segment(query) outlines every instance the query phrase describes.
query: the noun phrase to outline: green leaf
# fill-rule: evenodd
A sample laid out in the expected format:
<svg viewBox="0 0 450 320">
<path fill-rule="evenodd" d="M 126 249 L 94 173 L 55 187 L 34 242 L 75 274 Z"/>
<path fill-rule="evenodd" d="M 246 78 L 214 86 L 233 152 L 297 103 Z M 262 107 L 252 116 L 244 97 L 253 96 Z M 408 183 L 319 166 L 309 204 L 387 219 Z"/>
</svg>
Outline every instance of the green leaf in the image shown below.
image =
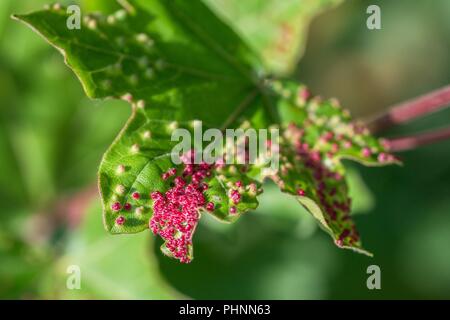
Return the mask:
<svg viewBox="0 0 450 320">
<path fill-rule="evenodd" d="M 312 97 L 307 88 L 292 82 L 283 82 L 275 81 L 271 83 L 275 92 L 283 98 L 279 100 L 279 109 L 283 120 L 290 123 L 284 128 L 282 141 L 280 145 L 280 170 L 271 176 L 284 192 L 297 196 L 298 200 L 318 221 L 325 231 L 329 233 L 339 247 L 351 249 L 363 253 L 370 254 L 363 250 L 357 230 L 350 216 L 351 202 L 345 176 L 345 169 L 340 159 L 351 159 L 370 166 L 375 166 L 399 163 L 396 158 L 388 154 L 381 140 L 374 138 L 362 124 L 351 122 L 348 111 L 342 108 L 336 100 L 322 101 L 321 97 Z"/>
<path fill-rule="evenodd" d="M 133 5 L 108 16 L 94 15 L 84 17 L 82 29 L 69 31 L 66 26 L 68 15 L 64 7 L 56 6 L 27 15 L 14 16 L 36 29 L 42 36 L 63 53 L 66 62 L 79 77 L 88 96 L 92 98 L 121 97 L 133 104 L 133 113 L 125 127 L 105 155 L 99 170 L 100 187 L 104 206 L 104 220 L 106 228 L 113 233 L 134 233 L 146 229 L 152 214 L 151 191 L 168 191 L 168 184 L 161 179 L 161 174 L 173 166 L 170 160 L 170 151 L 176 143 L 170 141 L 172 131 L 177 127 L 190 127 L 195 119 L 200 119 L 211 127 L 229 127 L 237 124 L 237 119 L 244 110 L 248 114 L 257 113 L 262 102 L 252 67 L 257 59 L 232 31 L 213 16 L 200 1 L 188 4 L 184 1 L 135 1 Z M 233 216 L 229 214 L 230 209 L 227 183 L 239 180 L 256 182 L 245 176 L 233 173 L 236 169 L 229 168 L 225 174 L 205 180 L 211 187 L 206 194 L 208 200 L 216 203 L 214 215 L 226 221 L 233 221 L 242 213 L 257 206 L 256 198 L 244 196 Z M 110 208 L 117 202 L 122 206 L 132 203 L 130 210 L 121 210 L 120 214 Z M 116 220 L 123 217 L 127 220 L 124 224 L 117 224 Z M 134 192 L 139 192 L 140 197 L 138 201 L 132 198 Z M 268 122 L 260 115 L 256 115 L 259 122 Z"/>
<path fill-rule="evenodd" d="M 275 73 L 288 74 L 294 69 L 303 52 L 306 41 L 308 27 L 312 19 L 318 14 L 342 2 L 342 0 L 248 0 L 244 1 L 236 0 L 207 0 L 208 4 L 221 15 L 238 31 L 252 48 L 261 55 L 267 68 Z"/>
<path fill-rule="evenodd" d="M 99 183 L 102 199 L 104 223 L 107 230 L 114 234 L 141 232 L 149 227 L 166 241 L 161 248 L 164 253 L 188 263 L 192 258 L 192 237 L 201 212 L 205 211 L 225 222 L 234 222 L 241 214 L 258 207 L 257 194 L 261 192 L 260 183 L 266 176 L 274 179 L 284 191 L 296 195 L 302 190 L 299 200 L 312 214 L 340 247 L 353 249 L 363 252 L 354 224 L 349 218 L 349 200 L 344 168 L 339 160 L 347 158 L 371 165 L 395 163 L 394 159 L 386 153 L 381 142 L 372 136 L 362 125 L 352 123 L 349 114 L 335 102 L 310 99 L 307 89 L 293 82 L 270 81 L 264 77 L 258 58 L 232 30 L 224 24 L 200 1 L 122 1 L 125 8 L 107 16 L 99 14 L 85 16 L 81 30 L 70 30 L 65 26 L 68 15 L 63 7 L 57 5 L 45 10 L 14 17 L 29 25 L 63 53 L 66 62 L 79 78 L 88 96 L 92 98 L 120 98 L 132 104 L 132 115 L 104 156 L 99 171 Z M 207 128 L 279 128 L 283 134 L 280 145 L 280 171 L 276 172 L 263 165 L 192 165 L 185 163 L 175 165 L 172 160 L 173 148 L 179 143 L 170 139 L 175 129 L 184 129 L 191 133 L 201 123 Z M 327 178 L 318 177 L 318 171 Z"/>
</svg>

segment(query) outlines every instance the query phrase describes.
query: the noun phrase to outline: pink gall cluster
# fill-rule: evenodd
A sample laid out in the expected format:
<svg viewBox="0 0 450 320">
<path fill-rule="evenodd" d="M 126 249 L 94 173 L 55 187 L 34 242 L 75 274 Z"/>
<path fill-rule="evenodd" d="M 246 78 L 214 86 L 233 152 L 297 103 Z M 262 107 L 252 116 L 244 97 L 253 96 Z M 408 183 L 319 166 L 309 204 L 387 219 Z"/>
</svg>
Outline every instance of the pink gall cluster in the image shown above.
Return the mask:
<svg viewBox="0 0 450 320">
<path fill-rule="evenodd" d="M 173 187 L 163 194 L 159 192 L 154 192 L 150 195 L 153 200 L 153 216 L 150 222 L 150 228 L 155 235 L 159 235 L 165 240 L 167 249 L 171 252 L 174 258 L 178 259 L 183 263 L 189 263 L 192 258 L 190 253 L 192 246 L 192 237 L 200 217 L 199 208 L 204 207 L 209 212 L 214 211 L 214 205 L 212 202 L 206 203 L 204 193 L 209 187 L 203 180 L 211 175 L 212 166 L 208 164 L 204 163 L 197 165 L 192 163 L 192 159 L 189 157 L 184 159 L 184 168 L 181 175 L 177 176 L 174 168 L 168 170 L 162 177 L 168 179 L 174 176 L 173 183 Z"/>
<path fill-rule="evenodd" d="M 326 213 L 326 218 L 327 222 L 334 225 L 339 229 L 343 230 L 336 240 L 336 244 L 341 246 L 344 245 L 344 241 L 349 244 L 353 244 L 359 241 L 359 235 L 356 229 L 352 226 L 347 227 L 346 223 L 350 218 L 349 214 L 351 207 L 351 199 L 347 197 L 343 198 L 338 196 L 338 182 L 343 178 L 340 174 L 329 169 L 323 164 L 324 157 L 328 156 L 327 152 L 324 155 L 305 142 L 303 138 L 304 134 L 303 130 L 294 125 L 290 125 L 288 129 L 289 131 L 288 136 L 295 147 L 297 159 L 303 163 L 311 174 L 314 179 L 315 193 L 321 206 Z M 321 138 L 324 141 L 341 141 L 342 137 L 336 136 L 331 132 L 325 132 Z M 306 196 L 305 189 L 298 188 L 295 193 L 300 196 Z M 363 154 L 370 156 L 368 148 L 364 148 Z"/>
<path fill-rule="evenodd" d="M 313 152 L 305 152 L 303 148 L 298 148 L 297 151 L 300 156 L 305 160 L 305 165 L 311 170 L 316 182 L 316 192 L 319 202 L 326 212 L 328 217 L 327 218 L 327 223 L 335 223 L 339 228 L 343 228 L 346 221 L 350 219 L 349 215 L 351 208 L 351 199 L 347 197 L 345 200 L 339 200 L 335 197 L 337 193 L 336 187 L 333 187 L 335 181 L 339 181 L 343 178 L 340 174 L 329 170 L 321 163 L 320 158 Z M 359 239 L 359 234 L 353 225 L 351 229 L 344 228 L 335 243 L 342 246 L 345 240 L 352 244 L 356 243 Z M 305 194 L 303 190 L 299 189 L 297 192 L 300 196 Z"/>
</svg>

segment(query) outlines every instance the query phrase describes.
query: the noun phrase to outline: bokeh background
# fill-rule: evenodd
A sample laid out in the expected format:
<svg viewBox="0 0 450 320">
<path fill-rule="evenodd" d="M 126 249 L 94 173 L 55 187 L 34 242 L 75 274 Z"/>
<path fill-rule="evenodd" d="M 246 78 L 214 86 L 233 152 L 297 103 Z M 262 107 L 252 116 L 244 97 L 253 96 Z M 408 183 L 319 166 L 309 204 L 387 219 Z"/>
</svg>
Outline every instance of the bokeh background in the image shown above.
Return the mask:
<svg viewBox="0 0 450 320">
<path fill-rule="evenodd" d="M 96 171 L 102 155 L 130 114 L 129 106 L 119 101 L 91 101 L 86 98 L 76 78 L 64 64 L 61 55 L 27 28 L 9 18 L 10 14 L 27 12 L 41 7 L 47 1 L 1 0 L 0 5 L 0 298 L 39 299 L 93 298 L 98 299 L 244 298 L 249 299 L 360 299 L 450 298 L 450 140 L 401 154 L 405 167 L 368 168 L 348 163 L 355 218 L 365 245 L 375 256 L 371 258 L 338 249 L 295 201 L 279 193 L 272 184 L 267 185 L 258 210 L 244 216 L 234 225 L 223 225 L 204 216 L 195 237 L 195 259 L 191 265 L 182 265 L 161 255 L 158 241 L 148 231 L 135 235 L 111 236 L 102 228 L 100 204 L 96 189 Z M 314 18 L 307 34 L 308 42 L 302 59 L 296 68 L 295 76 L 326 97 L 336 97 L 358 117 L 368 117 L 391 105 L 450 83 L 450 0 L 386 0 L 374 1 L 348 0 Z M 384 133 L 388 136 L 407 134 L 450 123 L 450 109 Z M 366 28 L 366 9 L 369 4 L 379 4 L 382 9 L 382 30 L 371 31 Z M 368 290 L 366 268 L 372 264 L 380 265 L 382 290 Z M 81 267 L 81 290 L 66 289 L 67 268 L 70 264 Z M 113 1 L 81 1 L 85 9 L 113 9 Z"/>
</svg>

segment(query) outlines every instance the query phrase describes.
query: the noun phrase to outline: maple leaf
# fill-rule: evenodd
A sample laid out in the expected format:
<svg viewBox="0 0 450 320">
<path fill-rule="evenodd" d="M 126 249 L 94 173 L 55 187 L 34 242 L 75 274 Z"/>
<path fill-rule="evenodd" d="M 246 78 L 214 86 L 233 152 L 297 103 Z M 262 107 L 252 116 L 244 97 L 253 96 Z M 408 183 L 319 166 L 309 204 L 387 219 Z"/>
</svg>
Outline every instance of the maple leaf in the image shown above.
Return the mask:
<svg viewBox="0 0 450 320">
<path fill-rule="evenodd" d="M 233 222 L 242 214 L 257 207 L 257 197 L 264 179 L 269 177 L 275 180 L 282 190 L 296 196 L 301 204 L 308 209 L 340 247 L 364 252 L 358 234 L 349 214 L 350 207 L 344 167 L 339 160 L 344 158 L 356 160 L 368 165 L 383 165 L 398 162 L 395 158 L 387 153 L 383 143 L 371 135 L 362 125 L 351 122 L 350 115 L 334 101 L 323 101 L 311 97 L 307 88 L 294 82 L 269 80 L 257 55 L 201 1 L 165 1 L 121 1 L 124 8 L 110 15 L 95 14 L 85 15 L 81 29 L 69 30 L 66 25 L 69 15 L 64 7 L 57 5 L 30 14 L 13 16 L 34 29 L 63 54 L 66 63 L 79 78 L 87 95 L 92 98 L 114 98 L 127 100 L 132 106 L 131 117 L 103 157 L 99 171 L 99 184 L 103 206 L 104 225 L 113 234 L 140 232 L 149 228 L 164 239 L 163 252 L 184 262 L 193 260 L 192 237 L 201 214 L 211 214 L 225 222 Z M 252 128 L 256 129 L 275 128 L 280 130 L 280 169 L 277 173 L 262 163 L 246 165 L 173 163 L 172 152 L 177 143 L 170 138 L 175 129 L 184 129 L 191 133 L 200 121 L 207 128 Z"/>
</svg>

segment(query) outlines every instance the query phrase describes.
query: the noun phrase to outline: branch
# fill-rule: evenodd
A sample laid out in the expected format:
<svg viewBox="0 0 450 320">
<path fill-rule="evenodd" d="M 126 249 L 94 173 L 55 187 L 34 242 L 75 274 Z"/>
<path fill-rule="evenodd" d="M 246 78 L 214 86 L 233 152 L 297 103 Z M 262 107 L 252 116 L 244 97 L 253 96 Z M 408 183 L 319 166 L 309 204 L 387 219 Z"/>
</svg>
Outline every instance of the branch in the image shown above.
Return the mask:
<svg viewBox="0 0 450 320">
<path fill-rule="evenodd" d="M 416 118 L 436 111 L 450 105 L 450 85 L 440 89 L 392 107 L 385 113 L 375 118 L 367 124 L 373 133 L 385 130 L 390 127 L 410 121 Z"/>
<path fill-rule="evenodd" d="M 420 146 L 429 144 L 433 143 L 450 138 L 450 126 L 449 128 L 445 128 L 437 131 L 427 132 L 411 136 L 404 137 L 387 140 L 388 145 L 390 151 L 395 152 L 404 151 L 414 149 Z"/>
</svg>

